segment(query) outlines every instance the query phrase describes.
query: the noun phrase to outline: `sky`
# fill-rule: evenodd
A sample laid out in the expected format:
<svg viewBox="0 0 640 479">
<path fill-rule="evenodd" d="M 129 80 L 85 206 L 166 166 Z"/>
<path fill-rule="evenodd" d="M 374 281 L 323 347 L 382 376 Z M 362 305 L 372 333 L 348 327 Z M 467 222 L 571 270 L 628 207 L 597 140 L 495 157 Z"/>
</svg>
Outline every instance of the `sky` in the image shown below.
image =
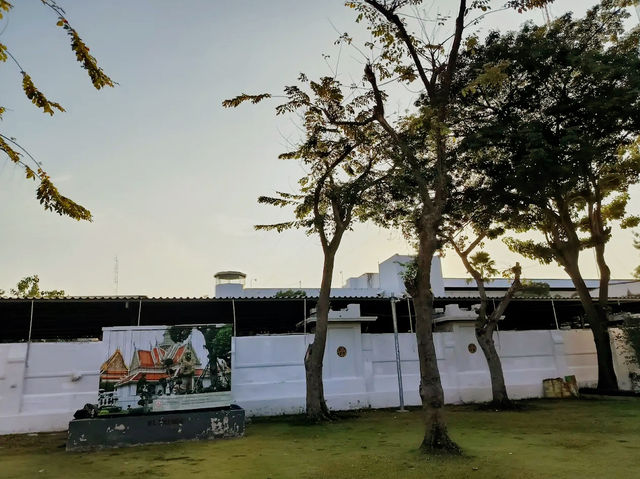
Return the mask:
<svg viewBox="0 0 640 479">
<path fill-rule="evenodd" d="M 4 158 L 0 158 L 0 289 L 9 290 L 23 276 L 39 274 L 42 289 L 63 289 L 70 295 L 134 294 L 169 297 L 213 296 L 215 272 L 239 269 L 247 274 L 247 287 L 316 287 L 320 281 L 323 257 L 318 239 L 296 230 L 282 233 L 254 231 L 253 225 L 287 220 L 287 212 L 256 203 L 257 196 L 278 191 L 293 192 L 304 171 L 294 162 L 276 158 L 300 138 L 297 116 L 275 116 L 276 101 L 226 110 L 220 103 L 240 93 L 280 92 L 303 72 L 312 78 L 336 73 L 345 83 L 361 79 L 365 58 L 357 49 L 333 45 L 340 32 L 349 31 L 359 43 L 368 38 L 362 27 L 354 24 L 355 12 L 343 6 L 343 0 L 233 0 L 192 0 L 185 2 L 160 0 L 60 1 L 68 20 L 78 31 L 105 72 L 119 85 L 96 92 L 70 49 L 66 34 L 57 26 L 55 14 L 36 0 L 20 0 L 0 22 L 0 42 L 6 45 L 48 99 L 61 103 L 67 111 L 50 117 L 31 105 L 21 90 L 21 73 L 13 63 L 0 64 L 0 104 L 8 108 L 0 125 L 3 134 L 15 138 L 41 162 L 62 193 L 92 210 L 94 222 L 80 222 L 42 210 L 35 197 L 36 184 L 23 178 L 23 172 Z M 399 232 L 365 224 L 346 234 L 337 257 L 333 286 L 340 286 L 344 278 L 377 271 L 377 264 L 396 253 L 409 254 L 413 249 Z M 631 231 L 616 231 L 607 253 L 614 278 L 628 278 L 640 259 L 640 252 L 633 249 Z M 520 260 L 526 278 L 566 278 L 560 267 L 540 265 L 512 254 L 500 243 L 488 245 L 500 268 Z M 516 29 L 524 20 L 543 21 L 540 10 L 523 15 L 512 12 L 491 14 L 477 31 Z M 554 16 L 569 10 L 580 16 L 595 1 L 557 0 L 550 10 Z M 413 90 L 401 88 L 393 90 L 388 109 L 402 111 L 417 96 Z M 444 277 L 466 277 L 463 268 L 451 253 L 443 258 Z M 452 2 L 433 0 L 421 15 L 432 17 L 434 12 L 451 13 Z M 585 277 L 597 275 L 592 252 L 585 252 L 582 262 Z M 631 209 L 640 212 L 640 188 L 633 188 Z"/>
</svg>

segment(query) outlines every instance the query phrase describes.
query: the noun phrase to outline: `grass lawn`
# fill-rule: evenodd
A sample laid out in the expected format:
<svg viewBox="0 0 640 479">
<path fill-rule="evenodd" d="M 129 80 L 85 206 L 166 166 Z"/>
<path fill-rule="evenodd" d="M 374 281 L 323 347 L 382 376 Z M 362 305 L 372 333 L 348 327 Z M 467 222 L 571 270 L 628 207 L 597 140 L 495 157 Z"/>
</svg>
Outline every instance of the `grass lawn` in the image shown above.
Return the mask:
<svg viewBox="0 0 640 479">
<path fill-rule="evenodd" d="M 205 442 L 189 442 L 106 450 L 90 453 L 68 453 L 64 451 L 65 433 L 30 435 L 0 436 L 0 478 L 149 478 L 160 477 L 190 479 L 195 477 L 214 478 L 519 478 L 640 478 L 640 400 L 635 398 L 601 399 L 524 401 L 525 410 L 502 413 L 478 410 L 473 406 L 456 406 L 447 408 L 451 436 L 464 448 L 465 456 L 451 458 L 422 456 L 417 450 L 422 435 L 421 412 L 417 410 L 402 414 L 394 411 L 366 411 L 325 425 L 306 425 L 296 418 L 285 418 L 254 420 L 247 428 L 245 438 Z"/>
</svg>

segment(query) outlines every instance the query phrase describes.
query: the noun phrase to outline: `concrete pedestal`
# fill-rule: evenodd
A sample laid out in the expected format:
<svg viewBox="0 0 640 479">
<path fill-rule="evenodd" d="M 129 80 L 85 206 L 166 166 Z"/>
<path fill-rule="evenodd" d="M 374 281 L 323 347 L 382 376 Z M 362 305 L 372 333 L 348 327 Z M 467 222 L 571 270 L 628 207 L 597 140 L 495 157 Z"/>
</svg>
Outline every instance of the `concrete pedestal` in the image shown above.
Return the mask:
<svg viewBox="0 0 640 479">
<path fill-rule="evenodd" d="M 152 443 L 165 443 L 185 440 L 229 438 L 243 436 L 245 427 L 245 410 L 232 404 L 230 407 L 163 412 L 155 412 L 138 415 L 119 415 L 98 417 L 89 419 L 77 419 L 70 422 L 66 450 L 71 451 L 84 451 L 105 448 L 138 445 Z"/>
</svg>

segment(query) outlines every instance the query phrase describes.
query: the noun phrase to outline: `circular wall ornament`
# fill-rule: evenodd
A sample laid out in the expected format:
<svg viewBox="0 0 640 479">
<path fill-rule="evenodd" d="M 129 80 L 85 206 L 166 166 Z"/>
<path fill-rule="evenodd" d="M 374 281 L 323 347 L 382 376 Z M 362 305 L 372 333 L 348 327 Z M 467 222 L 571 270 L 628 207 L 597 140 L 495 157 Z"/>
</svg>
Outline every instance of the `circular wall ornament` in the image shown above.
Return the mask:
<svg viewBox="0 0 640 479">
<path fill-rule="evenodd" d="M 476 352 L 477 351 L 477 347 L 474 343 L 470 343 L 468 346 L 468 351 L 472 354 Z"/>
<path fill-rule="evenodd" d="M 345 357 L 347 353 L 347 349 L 343 346 L 339 346 L 337 349 L 337 355 L 340 357 Z"/>
</svg>

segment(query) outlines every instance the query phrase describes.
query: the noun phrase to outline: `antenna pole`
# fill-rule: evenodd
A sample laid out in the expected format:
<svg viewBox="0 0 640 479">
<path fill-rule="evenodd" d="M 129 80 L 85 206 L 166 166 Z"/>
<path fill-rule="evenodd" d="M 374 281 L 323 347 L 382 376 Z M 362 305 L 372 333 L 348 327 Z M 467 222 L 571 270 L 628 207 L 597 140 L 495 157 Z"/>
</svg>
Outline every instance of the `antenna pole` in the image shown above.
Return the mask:
<svg viewBox="0 0 640 479">
<path fill-rule="evenodd" d="M 546 4 L 542 7 L 543 11 L 543 16 L 545 20 L 547 27 L 549 27 L 551 23 L 551 18 L 548 7 Z"/>
<path fill-rule="evenodd" d="M 118 295 L 119 277 L 119 265 L 118 256 L 116 255 L 114 259 L 114 280 L 113 278 L 115 294 L 116 296 Z"/>
</svg>

